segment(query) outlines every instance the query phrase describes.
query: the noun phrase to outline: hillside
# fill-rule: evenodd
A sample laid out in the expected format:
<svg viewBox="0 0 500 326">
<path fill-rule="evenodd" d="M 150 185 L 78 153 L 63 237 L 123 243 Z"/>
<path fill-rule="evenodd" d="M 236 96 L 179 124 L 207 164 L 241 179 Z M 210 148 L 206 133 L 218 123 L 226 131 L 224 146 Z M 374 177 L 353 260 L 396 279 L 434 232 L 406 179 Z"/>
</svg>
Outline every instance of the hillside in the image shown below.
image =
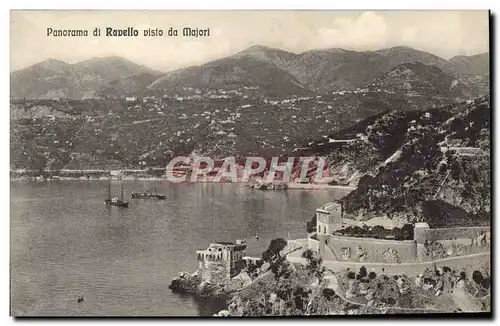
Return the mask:
<svg viewBox="0 0 500 326">
<path fill-rule="evenodd" d="M 56 60 L 50 60 L 13 73 L 11 84 L 21 83 L 11 92 L 26 92 L 31 98 L 102 96 L 106 99 L 64 100 L 11 100 L 11 168 L 45 169 L 106 167 L 107 161 L 130 168 L 140 168 L 144 166 L 163 166 L 175 155 L 195 153 L 216 157 L 235 156 L 300 156 L 326 154 L 331 156 L 330 167 L 335 183 L 356 185 L 364 175 L 396 153 L 403 146 L 401 133 L 407 129 L 409 121 L 418 120 L 422 111 L 432 110 L 480 95 L 474 92 L 473 81 L 462 82 L 461 76 L 451 75 L 432 64 L 442 65 L 443 60 L 431 54 L 405 47 L 362 52 L 333 49 L 296 54 L 263 46 L 254 46 L 233 56 L 164 74 L 152 70 L 115 57 L 95 59 L 72 65 Z M 317 93 L 318 88 L 352 88 L 366 80 L 366 84 L 352 90 L 332 91 L 321 94 Z M 139 100 L 123 99 L 124 95 L 146 95 L 153 95 Z M 368 129 L 388 119 L 376 135 Z M 430 63 L 410 62 L 392 65 L 404 60 L 420 60 Z"/>
<path fill-rule="evenodd" d="M 157 77 L 162 73 L 144 66 L 139 65 L 120 57 L 106 57 L 104 58 L 96 58 L 74 64 L 68 64 L 64 62 L 52 59 L 47 60 L 24 69 L 12 72 L 10 76 L 10 80 L 11 98 L 18 98 L 40 99 L 49 98 L 65 98 L 80 99 L 86 97 L 94 97 L 101 88 L 109 86 L 111 82 L 128 77 L 132 75 L 145 73 L 153 75 Z"/>
<path fill-rule="evenodd" d="M 427 52 L 414 49 L 410 47 L 404 46 L 398 46 L 384 49 L 382 49 L 374 52 L 384 57 L 390 66 L 394 66 L 398 65 L 402 63 L 411 62 L 419 62 L 423 63 L 427 65 L 432 65 L 439 66 L 445 63 L 446 60 L 433 54 Z"/>
<path fill-rule="evenodd" d="M 204 88 L 213 88 L 227 85 L 244 83 L 248 86 L 257 86 L 261 88 L 272 86 L 289 94 L 295 94 L 302 91 L 296 87 L 322 93 L 329 91 L 352 90 L 363 86 L 388 70 L 404 62 L 422 62 L 426 64 L 444 64 L 445 60 L 429 53 L 402 46 L 376 51 L 353 51 L 336 48 L 324 50 L 313 50 L 298 54 L 263 46 L 256 45 L 234 55 L 211 62 L 200 66 L 181 69 L 166 75 L 152 85 L 157 89 L 168 88 L 179 84 L 187 87 Z M 278 75 L 275 79 L 270 79 L 269 72 Z"/>
<path fill-rule="evenodd" d="M 333 91 L 354 89 L 365 86 L 369 82 L 397 65 L 407 62 L 421 62 L 425 64 L 436 64 L 444 62 L 445 60 L 429 53 L 402 46 L 374 51 L 351 51 L 337 48 L 325 50 L 319 50 L 309 51 L 302 54 L 291 64 L 290 71 L 296 75 L 299 80 L 306 84 L 311 88 L 321 92 L 324 91 Z"/>
<path fill-rule="evenodd" d="M 439 98 L 466 98 L 469 91 L 467 86 L 453 76 L 445 72 L 436 66 L 430 65 L 426 65 L 420 62 L 406 63 L 397 66 L 381 76 L 375 79 L 368 87 L 390 90 L 398 92 L 405 92 L 406 96 L 413 97 L 429 96 Z"/>
<path fill-rule="evenodd" d="M 100 88 L 96 91 L 96 95 L 103 97 L 118 97 L 126 95 L 143 95 L 143 90 L 156 80 L 158 79 L 158 74 L 150 72 L 143 72 L 141 73 L 135 73 L 126 77 L 113 80 L 109 82 L 104 86 Z"/>
<path fill-rule="evenodd" d="M 462 224 L 481 224 L 489 220 L 491 182 L 489 173 L 490 169 L 490 106 L 488 97 L 440 108 L 406 112 L 392 110 L 370 118 L 329 137 L 339 139 L 359 139 L 353 143 L 339 144 L 332 143 L 330 147 L 318 147 L 318 143 L 312 144 L 308 151 L 301 154 L 328 156 L 330 170 L 336 183 L 344 184 L 349 183 L 358 185 L 357 189 L 344 198 L 344 206 L 348 214 L 362 218 L 382 215 L 397 216 L 407 219 L 432 221 L 433 225 L 443 225 L 451 221 L 436 221 L 436 217 L 445 218 L 436 211 L 448 211 L 452 208 L 461 210 L 463 214 L 453 214 L 457 219 L 459 215 L 464 220 Z"/>
<path fill-rule="evenodd" d="M 71 65 L 59 60 L 50 59 L 24 69 L 12 72 L 10 75 L 10 93 L 11 97 L 18 98 L 24 97 L 29 98 L 57 97 L 66 95 L 70 97 L 80 96 L 73 86 L 73 76 L 71 72 Z"/>
<path fill-rule="evenodd" d="M 357 139 L 358 134 L 366 134 L 366 121 L 372 121 L 388 110 L 407 111 L 432 109 L 444 104 L 454 103 L 454 99 L 431 96 L 410 96 L 405 92 L 398 92 L 379 88 L 337 92 L 322 96 L 281 97 L 277 100 L 263 96 L 255 87 L 242 86 L 230 91 L 222 89 L 210 90 L 190 96 L 176 94 L 137 101 L 128 101 L 119 99 L 72 101 L 11 101 L 11 168 L 47 168 L 64 167 L 70 162 L 73 167 L 85 156 L 84 165 L 89 168 L 93 166 L 92 162 L 119 161 L 127 168 L 140 168 L 142 163 L 151 166 L 164 166 L 173 155 L 182 155 L 194 152 L 214 157 L 237 156 L 285 156 L 314 155 L 338 148 L 353 147 L 353 151 L 349 150 L 343 151 L 342 155 L 349 157 L 359 152 L 362 156 L 346 165 L 341 158 L 334 161 L 337 181 L 343 184 L 356 184 L 364 171 L 368 169 L 372 159 L 386 159 L 379 153 L 372 153 L 363 142 L 343 143 L 335 140 Z M 55 157 L 40 166 L 40 161 L 33 161 L 33 153 L 46 159 Z M 418 113 L 404 113 L 408 121 L 416 118 Z M 31 154 L 25 150 L 26 143 L 35 146 Z M 350 128 L 353 132 L 341 134 L 344 128 Z M 66 113 L 72 114 L 71 119 L 65 119 Z M 29 116 L 36 119 L 25 121 Z M 364 123 L 364 129 L 357 128 Z M 135 84 L 131 83 L 131 92 Z M 275 89 L 275 95 L 281 91 Z M 61 111 L 61 115 L 52 110 Z M 389 154 L 395 152 L 390 148 Z"/>
<path fill-rule="evenodd" d="M 290 63 L 296 60 L 300 55 L 290 52 L 285 51 L 283 50 L 260 45 L 254 45 L 232 56 L 236 58 L 249 58 L 266 62 L 273 64 L 282 69 L 286 71 L 290 68 Z"/>
<path fill-rule="evenodd" d="M 236 56 L 210 62 L 206 64 L 179 70 L 169 73 L 152 83 L 147 90 L 157 90 L 161 92 L 166 89 L 189 87 L 200 89 L 232 88 L 237 89 L 245 86 L 250 87 L 257 87 L 266 93 L 273 93 L 276 95 L 287 95 L 291 94 L 302 95 L 306 94 L 307 90 L 296 78 L 272 63 L 246 56 Z"/>
<path fill-rule="evenodd" d="M 475 97 L 484 95 L 489 93 L 490 87 L 490 76 L 489 72 L 490 68 L 489 59 L 489 52 L 472 56 L 457 56 L 452 58 L 444 64 L 441 68 L 446 71 L 456 76 L 459 81 L 468 86 L 471 91 L 471 96 Z"/>
<path fill-rule="evenodd" d="M 452 58 L 443 64 L 442 68 L 447 71 L 455 74 L 476 75 L 489 75 L 489 53 L 484 53 L 471 56 L 456 56 Z"/>
<path fill-rule="evenodd" d="M 351 125 L 352 121 L 370 116 L 397 105 L 397 100 L 382 94 L 349 93 L 324 97 L 306 97 L 271 100 L 251 97 L 245 98 L 240 94 L 224 94 L 215 92 L 199 98 L 192 98 L 175 96 L 142 102 L 128 102 L 124 100 L 113 100 L 57 101 L 47 100 L 11 102 L 11 168 L 29 168 L 33 169 L 63 167 L 71 160 L 78 161 L 81 153 L 98 159 L 121 160 L 126 167 L 139 167 L 139 163 L 144 161 L 149 165 L 164 166 L 173 155 L 190 154 L 193 150 L 201 154 L 213 156 L 255 155 L 274 156 L 295 150 L 307 139 L 315 139 Z M 44 158 L 55 157 L 52 165 L 38 165 L 40 161 L 32 161 L 34 153 Z M 36 148 L 31 154 L 26 151 L 26 143 Z M 63 119 L 69 111 L 72 115 L 72 119 Z"/>
</svg>

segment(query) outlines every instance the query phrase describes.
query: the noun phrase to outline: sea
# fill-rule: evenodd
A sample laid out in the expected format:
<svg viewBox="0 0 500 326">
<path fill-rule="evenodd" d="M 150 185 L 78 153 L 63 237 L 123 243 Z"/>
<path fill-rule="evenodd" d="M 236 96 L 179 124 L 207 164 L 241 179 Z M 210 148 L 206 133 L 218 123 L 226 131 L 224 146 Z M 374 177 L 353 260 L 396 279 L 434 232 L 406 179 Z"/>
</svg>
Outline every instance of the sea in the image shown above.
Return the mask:
<svg viewBox="0 0 500 326">
<path fill-rule="evenodd" d="M 174 184 L 163 181 L 111 181 L 112 195 L 119 194 L 123 188 L 125 198 L 131 202 L 129 208 L 106 206 L 104 200 L 108 194 L 109 181 L 77 181 L 11 182 L 10 203 L 10 268 L 11 314 L 15 316 L 211 316 L 222 308 L 222 303 L 211 300 L 197 300 L 190 296 L 175 294 L 168 288 L 171 280 L 183 271 L 194 272 L 198 264 L 194 250 L 205 249 L 211 242 L 247 239 L 247 255 L 260 257 L 273 238 L 306 238 L 306 222 L 312 218 L 316 208 L 331 200 L 339 199 L 348 193 L 344 190 L 313 190 L 263 191 L 251 189 L 243 184 L 180 183 Z M 155 189 L 167 195 L 166 200 L 131 199 L 131 192 L 151 191 Z"/>
</svg>

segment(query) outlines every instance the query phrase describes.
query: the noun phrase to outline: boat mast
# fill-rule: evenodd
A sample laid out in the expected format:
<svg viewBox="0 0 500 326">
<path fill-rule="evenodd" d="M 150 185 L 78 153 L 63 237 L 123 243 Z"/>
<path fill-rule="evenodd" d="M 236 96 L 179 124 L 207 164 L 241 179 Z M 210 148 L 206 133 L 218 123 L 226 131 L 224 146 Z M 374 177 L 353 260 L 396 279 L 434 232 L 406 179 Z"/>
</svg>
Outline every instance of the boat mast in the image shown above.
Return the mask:
<svg viewBox="0 0 500 326">
<path fill-rule="evenodd" d="M 111 181 L 109 181 L 108 186 L 108 199 L 111 200 Z"/>
<path fill-rule="evenodd" d="M 123 201 L 123 185 L 121 182 L 121 201 Z"/>
</svg>

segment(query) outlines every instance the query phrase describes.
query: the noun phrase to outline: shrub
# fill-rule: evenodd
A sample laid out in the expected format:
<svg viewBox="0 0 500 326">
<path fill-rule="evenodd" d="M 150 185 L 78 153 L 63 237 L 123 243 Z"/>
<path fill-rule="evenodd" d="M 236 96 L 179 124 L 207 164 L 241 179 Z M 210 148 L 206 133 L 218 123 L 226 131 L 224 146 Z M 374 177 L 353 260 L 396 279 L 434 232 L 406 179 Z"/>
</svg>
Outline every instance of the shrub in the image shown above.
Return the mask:
<svg viewBox="0 0 500 326">
<path fill-rule="evenodd" d="M 361 227 L 357 226 L 350 226 L 346 228 L 336 231 L 335 234 L 340 235 L 356 237 L 363 237 L 379 239 L 392 239 L 401 241 L 404 240 L 413 240 L 414 235 L 413 232 L 413 228 L 414 228 L 412 224 L 406 224 L 401 228 L 396 227 L 392 229 L 386 229 L 383 227 L 378 225 L 370 228 L 366 226 Z"/>
<path fill-rule="evenodd" d="M 367 276 L 368 275 L 365 266 L 362 266 L 359 271 L 358 275 L 358 279 L 361 279 Z"/>
<path fill-rule="evenodd" d="M 322 293 L 325 298 L 329 299 L 334 296 L 336 295 L 334 294 L 336 294 L 334 290 L 330 288 L 326 288 L 324 289 L 323 289 Z"/>
<path fill-rule="evenodd" d="M 484 280 L 482 274 L 477 270 L 476 269 L 473 273 L 472 278 L 477 285 L 482 285 Z"/>
<path fill-rule="evenodd" d="M 270 244 L 267 250 L 262 253 L 262 260 L 265 261 L 270 262 L 274 260 L 280 256 L 280 252 L 286 247 L 287 243 L 288 242 L 284 239 L 283 238 L 279 238 L 271 240 Z"/>
<path fill-rule="evenodd" d="M 308 233 L 312 233 L 316 231 L 317 225 L 316 215 L 314 215 L 311 220 L 307 222 L 306 227 Z"/>
</svg>

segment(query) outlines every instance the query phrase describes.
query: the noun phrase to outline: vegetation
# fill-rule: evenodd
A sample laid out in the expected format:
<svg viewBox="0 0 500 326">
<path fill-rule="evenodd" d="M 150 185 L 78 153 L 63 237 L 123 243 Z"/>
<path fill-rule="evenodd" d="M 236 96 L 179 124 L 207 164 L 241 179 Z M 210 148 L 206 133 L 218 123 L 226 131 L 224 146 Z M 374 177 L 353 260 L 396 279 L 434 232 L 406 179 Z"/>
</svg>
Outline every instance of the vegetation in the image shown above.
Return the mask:
<svg viewBox="0 0 500 326">
<path fill-rule="evenodd" d="M 318 253 L 311 250 L 312 249 L 307 249 L 307 250 L 303 252 L 302 257 L 306 258 L 307 264 L 307 270 L 311 273 L 309 274 L 313 275 L 320 280 L 323 276 L 325 269 L 322 265 L 322 258 L 318 256 Z"/>
<path fill-rule="evenodd" d="M 281 257 L 281 251 L 286 247 L 287 243 L 288 242 L 284 239 L 282 238 L 272 239 L 271 241 L 268 248 L 262 254 L 262 260 L 266 262 L 271 262 Z"/>
<path fill-rule="evenodd" d="M 379 117 L 371 126 L 368 139 L 376 152 L 385 157 L 390 153 L 394 153 L 385 163 L 373 168 L 372 172 L 361 178 L 357 189 L 344 198 L 344 206 L 347 212 L 356 215 L 369 213 L 407 216 L 409 222 L 426 220 L 430 215 L 423 212 L 428 201 L 439 200 L 453 206 L 459 207 L 469 214 L 476 216 L 483 216 L 482 220 L 488 219 L 490 208 L 490 191 L 489 115 L 490 109 L 488 97 L 471 102 L 450 106 L 445 108 L 415 112 L 390 112 Z"/>
<path fill-rule="evenodd" d="M 269 247 L 262 254 L 262 261 L 270 264 L 270 268 L 277 278 L 284 274 L 286 271 L 283 265 L 287 257 L 281 255 L 282 250 L 286 247 L 287 243 L 286 239 L 280 238 L 275 239 L 271 240 Z"/>
<path fill-rule="evenodd" d="M 430 200 L 422 203 L 422 214 L 426 222 L 433 228 L 437 228 L 450 227 L 451 225 L 470 226 L 485 226 L 490 224 L 490 218 L 489 214 L 482 213 L 475 214 L 467 212 L 465 209 L 447 203 L 441 200 Z M 480 199 L 481 202 L 483 199 Z"/>
<path fill-rule="evenodd" d="M 361 227 L 357 226 L 350 226 L 343 229 L 337 230 L 334 234 L 343 236 L 358 237 L 374 238 L 379 239 L 386 239 L 402 241 L 403 240 L 413 240 L 413 232 L 414 228 L 412 224 L 406 224 L 400 228 L 395 226 L 393 229 L 386 229 L 382 226 L 379 225 L 371 227 L 365 226 Z"/>
<path fill-rule="evenodd" d="M 299 156 L 296 151 L 308 139 L 316 139 L 347 126 L 355 119 L 373 114 L 370 110 L 353 111 L 352 106 L 365 100 L 363 96 L 356 94 L 347 94 L 339 98 L 293 97 L 276 101 L 253 94 L 254 90 L 226 89 L 184 91 L 164 97 L 157 97 L 146 102 L 111 99 L 72 101 L 61 100 L 15 101 L 11 102 L 11 169 L 50 169 L 54 168 L 85 169 L 113 167 L 117 165 L 126 168 L 141 168 L 145 166 L 165 166 L 173 156 L 188 155 L 194 152 L 216 158 L 230 156 Z M 314 130 L 309 129 L 309 125 L 315 125 Z"/>
<path fill-rule="evenodd" d="M 306 229 L 308 233 L 312 233 L 316 231 L 317 227 L 317 221 L 316 214 L 314 214 L 311 220 L 306 223 Z"/>
<path fill-rule="evenodd" d="M 385 275 L 369 271 L 363 266 L 356 272 L 349 270 L 335 274 L 338 284 L 335 290 L 329 286 L 332 273 L 321 266 L 321 261 L 316 259 L 314 252 L 305 251 L 303 255 L 308 261 L 307 265 L 298 265 L 292 266 L 285 262 L 282 264 L 283 272 L 279 277 L 266 277 L 266 271 L 248 288 L 242 291 L 230 300 L 228 309 L 231 316 L 275 316 L 347 314 L 375 314 L 431 313 L 469 311 L 490 311 L 491 280 L 488 266 L 479 266 L 473 270 L 459 271 L 446 267 L 426 270 L 421 274 L 412 276 L 402 275 Z"/>
</svg>

